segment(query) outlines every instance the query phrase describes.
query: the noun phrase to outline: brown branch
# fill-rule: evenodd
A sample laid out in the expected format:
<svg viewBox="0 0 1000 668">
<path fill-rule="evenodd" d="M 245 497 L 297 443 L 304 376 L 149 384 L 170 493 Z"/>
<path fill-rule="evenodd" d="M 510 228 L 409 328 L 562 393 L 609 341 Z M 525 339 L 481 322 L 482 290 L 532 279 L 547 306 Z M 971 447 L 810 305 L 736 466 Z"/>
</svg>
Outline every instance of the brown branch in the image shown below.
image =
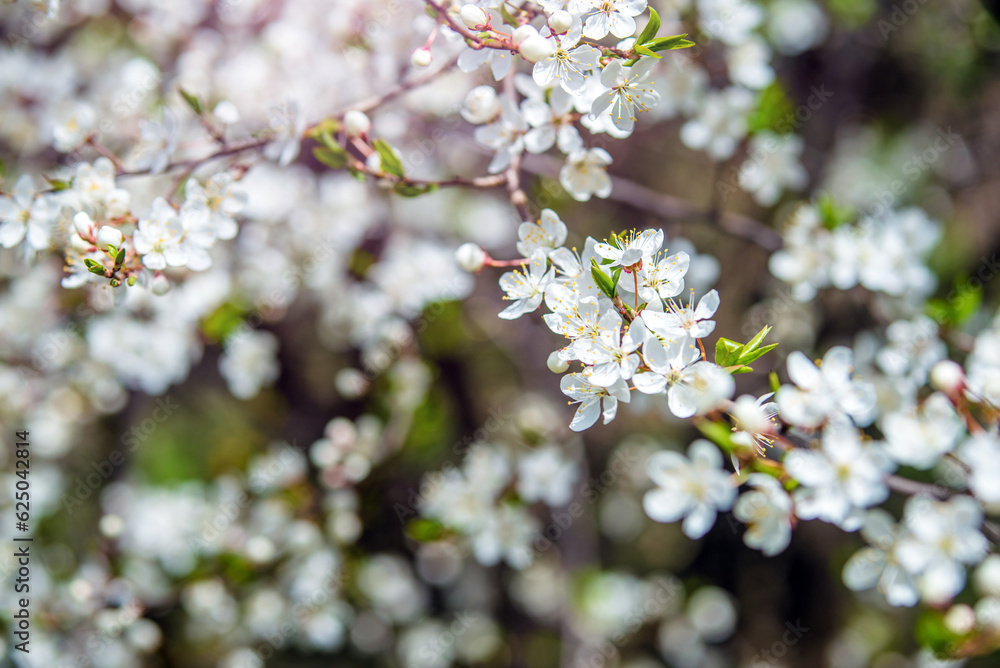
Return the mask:
<svg viewBox="0 0 1000 668">
<path fill-rule="evenodd" d="M 659 192 L 620 176 L 611 176 L 613 187 L 609 199 L 647 211 L 667 220 L 694 221 L 698 220 L 707 221 L 717 220 L 718 227 L 724 232 L 751 242 L 768 251 L 774 251 L 782 248 L 782 238 L 776 231 L 759 221 L 741 214 L 723 212 L 716 217 L 711 210 L 703 209 L 686 200 Z M 523 161 L 523 168 L 530 172 L 557 178 L 561 165 L 557 159 L 540 155 L 530 155 Z"/>
</svg>

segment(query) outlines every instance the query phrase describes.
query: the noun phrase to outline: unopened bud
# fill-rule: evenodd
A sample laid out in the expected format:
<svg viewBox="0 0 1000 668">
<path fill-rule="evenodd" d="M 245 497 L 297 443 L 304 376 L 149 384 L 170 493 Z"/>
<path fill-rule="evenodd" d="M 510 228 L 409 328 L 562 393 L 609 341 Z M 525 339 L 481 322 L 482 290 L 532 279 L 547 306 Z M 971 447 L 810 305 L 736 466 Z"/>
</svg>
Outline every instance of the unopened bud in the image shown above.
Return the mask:
<svg viewBox="0 0 1000 668">
<path fill-rule="evenodd" d="M 162 274 L 157 274 L 152 279 L 150 283 L 150 289 L 152 293 L 158 296 L 164 295 L 171 290 L 171 285 L 168 279 Z"/>
<path fill-rule="evenodd" d="M 567 32 L 572 27 L 573 18 L 571 14 L 564 10 L 558 10 L 549 17 L 547 23 L 550 29 L 553 33 L 560 34 Z"/>
<path fill-rule="evenodd" d="M 537 36 L 539 34 L 536 28 L 529 24 L 523 24 L 514 30 L 512 36 L 512 40 L 515 46 L 519 46 L 523 41 L 530 37 Z"/>
<path fill-rule="evenodd" d="M 109 246 L 119 247 L 123 240 L 123 236 L 120 230 L 110 226 L 102 226 L 97 233 L 97 246 L 102 250 L 108 250 Z"/>
<path fill-rule="evenodd" d="M 344 130 L 348 137 L 358 137 L 368 133 L 371 129 L 371 122 L 367 115 L 363 112 L 358 110 L 349 110 L 344 117 Z"/>
<path fill-rule="evenodd" d="M 569 363 L 561 358 L 559 355 L 559 351 L 554 351 L 547 357 L 547 365 L 550 371 L 554 373 L 564 373 L 569 367 Z"/>
<path fill-rule="evenodd" d="M 489 18 L 486 12 L 479 6 L 470 3 L 462 6 L 459 13 L 462 20 L 469 29 L 479 29 L 487 25 Z"/>
<path fill-rule="evenodd" d="M 523 58 L 529 62 L 537 62 L 550 57 L 555 53 L 556 47 L 553 41 L 536 34 L 528 37 L 520 44 L 519 51 Z"/>
<path fill-rule="evenodd" d="M 930 384 L 933 388 L 944 392 L 953 396 L 957 395 L 965 386 L 965 375 L 961 365 L 951 360 L 943 360 L 934 365 L 930 373 Z"/>
<path fill-rule="evenodd" d="M 433 60 L 433 57 L 429 49 L 425 48 L 422 48 L 415 50 L 411 56 L 411 64 L 415 67 L 420 68 L 424 68 L 430 65 Z"/>
<path fill-rule="evenodd" d="M 963 635 L 969 632 L 975 627 L 976 617 L 974 610 L 968 604 L 959 604 L 950 608 L 943 618 L 944 625 L 948 630 L 956 634 Z"/>
<path fill-rule="evenodd" d="M 89 215 L 83 211 L 76 213 L 73 219 L 74 228 L 80 236 L 88 238 L 92 235 L 94 222 Z"/>
<path fill-rule="evenodd" d="M 470 242 L 464 244 L 457 249 L 455 255 L 456 261 L 461 268 L 470 273 L 479 271 L 484 266 L 486 258 L 486 253 L 479 245 Z"/>
</svg>

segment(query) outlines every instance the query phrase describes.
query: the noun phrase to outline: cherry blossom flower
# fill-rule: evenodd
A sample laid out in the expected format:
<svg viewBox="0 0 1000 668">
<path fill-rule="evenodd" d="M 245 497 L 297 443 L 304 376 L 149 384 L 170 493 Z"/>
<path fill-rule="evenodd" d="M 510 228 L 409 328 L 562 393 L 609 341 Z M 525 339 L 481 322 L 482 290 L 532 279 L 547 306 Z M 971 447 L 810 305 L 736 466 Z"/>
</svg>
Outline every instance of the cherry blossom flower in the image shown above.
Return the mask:
<svg viewBox="0 0 1000 668">
<path fill-rule="evenodd" d="M 785 456 L 784 463 L 786 472 L 802 485 L 792 494 L 796 504 L 796 514 L 803 519 L 820 519 L 840 526 L 847 531 L 857 530 L 864 522 L 863 510 L 888 498 L 889 490 L 883 478 L 893 469 L 892 463 L 879 446 L 862 445 L 859 430 L 842 422 L 827 427 L 823 433 L 822 452 L 795 448 Z"/>
<path fill-rule="evenodd" d="M 590 4 L 589 9 L 591 13 L 587 16 L 583 29 L 583 35 L 592 39 L 601 39 L 607 36 L 609 32 L 620 39 L 633 36 L 636 26 L 634 17 L 640 15 L 647 7 L 647 0 L 589 0 Z"/>
<path fill-rule="evenodd" d="M 571 373 L 562 377 L 560 384 L 562 392 L 580 404 L 569 426 L 574 431 L 582 431 L 592 426 L 603 413 L 604 425 L 613 420 L 617 413 L 618 401 L 629 403 L 631 398 L 627 384 L 622 380 L 607 388 L 592 384 L 584 374 L 578 373 Z"/>
<path fill-rule="evenodd" d="M 587 79 L 591 72 L 599 67 L 600 51 L 591 45 L 577 45 L 580 35 L 571 33 L 563 38 L 555 37 L 557 45 L 555 52 L 549 57 L 534 64 L 532 71 L 532 76 L 536 84 L 543 88 L 549 88 L 556 83 L 570 95 L 582 95 L 587 85 Z"/>
<path fill-rule="evenodd" d="M 612 188 L 611 180 L 607 173 L 606 168 L 612 162 L 612 158 L 604 149 L 598 148 L 580 150 L 570 154 L 560 171 L 559 180 L 564 189 L 577 201 L 588 201 L 593 194 L 605 199 L 610 195 Z"/>
<path fill-rule="evenodd" d="M 5 248 L 12 248 L 26 238 L 30 247 L 35 251 L 44 250 L 48 245 L 52 227 L 59 209 L 51 197 L 41 194 L 36 197 L 34 182 L 30 175 L 24 173 L 15 183 L 12 197 L 0 196 L 0 244 Z"/>
<path fill-rule="evenodd" d="M 555 275 L 549 270 L 545 251 L 539 248 L 532 256 L 526 271 L 518 270 L 507 272 L 500 277 L 500 284 L 506 293 L 505 298 L 514 302 L 499 313 L 499 317 L 506 319 L 515 319 L 525 314 L 534 311 L 542 303 L 544 291 L 553 280 Z"/>
<path fill-rule="evenodd" d="M 776 400 L 781 410 L 781 417 L 791 424 L 806 427 L 815 427 L 827 421 L 844 421 L 849 416 L 862 420 L 873 408 L 875 400 L 874 388 L 871 384 L 851 379 L 853 352 L 846 347 L 834 347 L 828 351 L 819 367 L 798 351 L 791 353 L 787 360 L 789 378 L 796 386 L 782 386 L 777 393 Z"/>
<path fill-rule="evenodd" d="M 592 367 L 588 381 L 602 387 L 611 387 L 624 380 L 629 380 L 640 364 L 639 356 L 635 353 L 645 338 L 645 329 L 641 318 L 636 318 L 622 337 L 621 333 L 622 317 L 614 310 L 610 309 L 603 313 L 598 323 L 598 334 L 596 338 L 581 341 L 582 345 L 576 348 L 576 353 L 581 361 Z"/>
<path fill-rule="evenodd" d="M 770 476 L 760 473 L 753 473 L 747 479 L 747 483 L 755 489 L 743 493 L 736 502 L 733 511 L 734 516 L 748 525 L 743 538 L 746 545 L 761 550 L 766 556 L 772 556 L 784 550 L 790 542 L 791 536 L 792 500 L 777 480 Z"/>
<path fill-rule="evenodd" d="M 668 303 L 668 310 L 664 312 L 649 311 L 644 313 L 649 328 L 660 337 L 666 339 L 685 338 L 704 338 L 714 331 L 716 323 L 710 319 L 716 312 L 720 302 L 718 292 L 713 289 L 700 299 L 697 307 L 693 308 L 690 303 L 687 307 L 678 306 L 672 301 Z"/>
<path fill-rule="evenodd" d="M 647 464 L 647 473 L 656 486 L 643 497 L 643 506 L 648 516 L 659 522 L 673 522 L 685 517 L 682 527 L 685 534 L 693 540 L 702 537 L 714 525 L 718 510 L 729 510 L 736 495 L 736 488 L 730 480 L 729 474 L 721 468 L 723 460 L 716 445 L 700 438 L 691 444 L 686 457 L 677 452 L 661 451 L 652 455 Z"/>
<path fill-rule="evenodd" d="M 651 68 L 657 63 L 654 58 L 644 58 L 627 68 L 618 60 L 614 60 L 604 67 L 601 74 L 601 84 L 610 90 L 595 99 L 590 111 L 592 118 L 606 113 L 610 114 L 614 126 L 624 133 L 629 133 L 633 130 L 636 119 L 636 112 L 643 112 L 655 107 L 661 97 L 649 81 Z"/>
</svg>

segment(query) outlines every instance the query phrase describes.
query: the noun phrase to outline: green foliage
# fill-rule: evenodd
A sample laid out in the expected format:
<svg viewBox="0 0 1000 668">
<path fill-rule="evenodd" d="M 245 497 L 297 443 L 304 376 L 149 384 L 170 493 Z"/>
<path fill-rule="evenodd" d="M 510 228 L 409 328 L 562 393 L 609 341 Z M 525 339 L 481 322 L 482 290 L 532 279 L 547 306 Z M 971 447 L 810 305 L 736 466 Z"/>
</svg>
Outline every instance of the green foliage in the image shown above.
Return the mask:
<svg viewBox="0 0 1000 668">
<path fill-rule="evenodd" d="M 937 610 L 928 609 L 922 613 L 915 624 L 914 635 L 920 644 L 931 649 L 938 657 L 946 657 L 953 655 L 961 636 L 948 629 L 944 620 L 944 612 Z"/>
<path fill-rule="evenodd" d="M 89 272 L 102 277 L 106 275 L 106 271 L 104 266 L 100 263 L 90 258 L 85 258 L 84 262 Z"/>
<path fill-rule="evenodd" d="M 753 370 L 748 365 L 776 347 L 777 343 L 764 346 L 760 345 L 771 330 L 771 326 L 765 326 L 760 332 L 747 343 L 743 344 L 723 338 L 718 339 L 716 346 L 715 363 L 727 369 L 733 374 L 747 373 Z"/>
<path fill-rule="evenodd" d="M 406 523 L 404 530 L 405 535 L 413 540 L 420 542 L 432 542 L 440 539 L 447 534 L 447 529 L 441 524 L 435 520 L 426 518 L 415 518 Z"/>
<path fill-rule="evenodd" d="M 687 48 L 691 47 L 695 45 L 693 41 L 686 39 L 687 33 L 684 34 L 654 39 L 644 44 L 650 50 L 654 52 Z"/>
<path fill-rule="evenodd" d="M 186 91 L 182 88 L 179 88 L 178 91 L 184 100 L 197 116 L 201 116 L 204 112 L 204 107 L 198 97 Z"/>
<path fill-rule="evenodd" d="M 323 164 L 334 169 L 341 169 L 347 166 L 349 159 L 347 152 L 340 145 L 333 148 L 325 146 L 313 148 L 313 154 L 316 159 Z"/>
<path fill-rule="evenodd" d="M 839 206 L 830 193 L 822 193 L 816 200 L 816 205 L 820 214 L 824 227 L 831 230 L 843 225 L 851 222 L 856 219 L 857 213 L 855 209 L 849 205 Z"/>
<path fill-rule="evenodd" d="M 592 264 L 591 271 L 593 279 L 600 290 L 609 298 L 614 299 L 616 292 L 616 283 L 600 268 L 595 259 L 591 259 Z"/>
<path fill-rule="evenodd" d="M 736 449 L 736 445 L 732 441 L 731 437 L 732 433 L 732 428 L 727 424 L 720 422 L 705 420 L 700 420 L 696 422 L 696 426 L 701 433 L 707 438 L 715 443 L 727 452 L 731 452 Z"/>
<path fill-rule="evenodd" d="M 780 134 L 790 132 L 793 128 L 793 123 L 795 119 L 793 107 L 780 83 L 776 81 L 760 93 L 754 110 L 748 118 L 748 129 L 751 134 L 763 131 L 773 131 Z"/>
<path fill-rule="evenodd" d="M 971 319 L 978 312 L 983 299 L 983 293 L 981 285 L 974 285 L 969 277 L 964 274 L 956 278 L 951 289 L 946 297 L 942 299 L 936 298 L 928 301 L 924 311 L 939 324 L 949 326 L 959 326 Z"/>
<path fill-rule="evenodd" d="M 373 145 L 381 159 L 381 169 L 384 173 L 401 178 L 405 176 L 402 164 L 394 150 L 385 140 L 377 139 L 373 141 Z"/>
<path fill-rule="evenodd" d="M 201 331 L 210 342 L 222 342 L 234 330 L 244 322 L 246 311 L 231 302 L 225 302 L 203 320 L 201 324 Z"/>
<path fill-rule="evenodd" d="M 637 39 L 637 44 L 644 44 L 654 38 L 661 25 L 661 21 L 659 16 L 655 9 L 650 8 L 650 16 L 649 20 Z"/>
<path fill-rule="evenodd" d="M 440 187 L 435 184 L 420 184 L 398 183 L 392 188 L 395 193 L 403 197 L 415 197 L 437 191 Z"/>
</svg>

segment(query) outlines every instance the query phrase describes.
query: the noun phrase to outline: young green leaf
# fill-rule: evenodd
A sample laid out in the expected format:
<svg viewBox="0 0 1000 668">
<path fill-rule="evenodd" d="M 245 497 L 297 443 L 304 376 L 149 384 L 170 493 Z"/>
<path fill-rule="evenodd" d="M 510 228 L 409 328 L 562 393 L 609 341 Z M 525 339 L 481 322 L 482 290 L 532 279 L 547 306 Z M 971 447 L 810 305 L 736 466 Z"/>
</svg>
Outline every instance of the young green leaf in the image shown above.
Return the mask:
<svg viewBox="0 0 1000 668">
<path fill-rule="evenodd" d="M 735 364 L 737 359 L 743 350 L 742 344 L 720 337 L 716 345 L 715 363 L 720 366 L 726 367 Z"/>
<path fill-rule="evenodd" d="M 766 324 L 763 329 L 744 346 L 744 353 L 750 352 L 756 349 L 772 328 Z"/>
<path fill-rule="evenodd" d="M 754 361 L 779 345 L 775 343 L 763 347 L 753 351 L 749 351 L 745 350 L 738 358 L 737 362 L 741 364 L 748 364 Z"/>
<path fill-rule="evenodd" d="M 313 149 L 313 155 L 318 161 L 327 166 L 336 169 L 340 169 L 344 167 L 348 164 L 348 155 L 344 149 L 338 146 L 336 149 L 324 146 L 322 147 L 317 147 Z"/>
<path fill-rule="evenodd" d="M 381 159 L 381 169 L 384 173 L 402 178 L 404 174 L 403 166 L 392 147 L 384 140 L 380 139 L 376 139 L 373 144 Z"/>
<path fill-rule="evenodd" d="M 650 18 L 636 42 L 636 44 L 644 44 L 654 38 L 661 25 L 661 21 L 657 13 L 654 9 L 650 8 Z"/>
<path fill-rule="evenodd" d="M 769 384 L 772 392 L 777 393 L 780 387 L 780 381 L 778 376 L 776 372 L 772 370 L 769 374 Z"/>
<path fill-rule="evenodd" d="M 423 184 L 417 185 L 402 183 L 396 183 L 392 190 L 397 194 L 404 197 L 415 197 L 436 191 L 439 187 L 435 184 Z"/>
<path fill-rule="evenodd" d="M 607 296 L 612 299 L 615 297 L 615 285 L 609 276 L 604 272 L 592 257 L 592 266 L 591 271 L 595 282 L 599 289 Z"/>
<path fill-rule="evenodd" d="M 204 109 L 198 97 L 186 91 L 182 88 L 179 88 L 178 91 L 184 100 L 199 117 L 204 113 Z"/>
<path fill-rule="evenodd" d="M 657 38 L 644 44 L 652 51 L 660 51 L 687 48 L 694 46 L 694 42 L 686 39 L 687 34 L 683 34 L 669 37 Z"/>
<path fill-rule="evenodd" d="M 637 43 L 633 45 L 633 50 L 637 53 L 650 57 L 658 59 L 662 58 L 662 57 L 649 48 L 641 44 Z"/>
</svg>

